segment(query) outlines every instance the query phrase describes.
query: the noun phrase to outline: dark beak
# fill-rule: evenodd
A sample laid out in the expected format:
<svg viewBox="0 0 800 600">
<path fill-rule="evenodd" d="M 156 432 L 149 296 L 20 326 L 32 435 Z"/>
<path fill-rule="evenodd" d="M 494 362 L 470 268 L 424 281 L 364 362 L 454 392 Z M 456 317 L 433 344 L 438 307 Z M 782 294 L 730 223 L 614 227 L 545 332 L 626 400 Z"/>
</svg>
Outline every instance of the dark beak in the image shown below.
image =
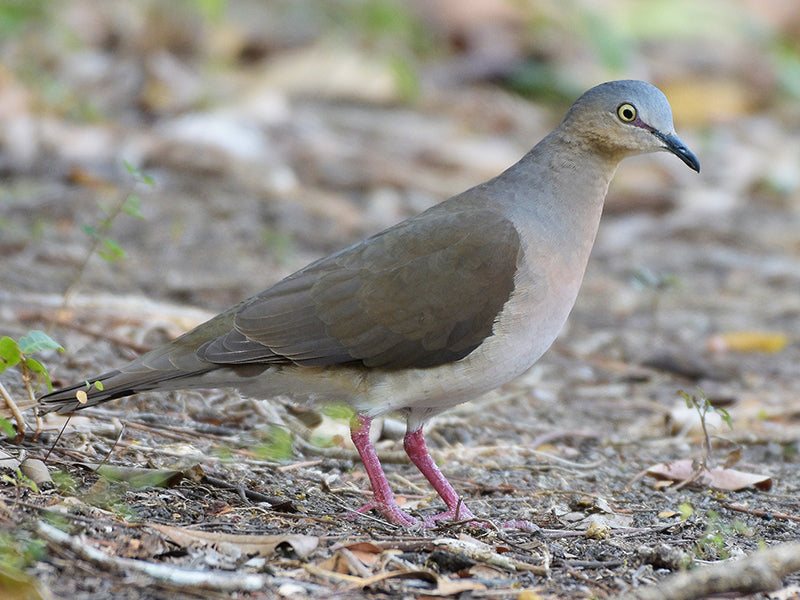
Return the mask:
<svg viewBox="0 0 800 600">
<path fill-rule="evenodd" d="M 696 172 L 700 173 L 700 165 L 697 158 L 677 136 L 664 134 L 658 131 L 653 131 L 654 135 L 663 143 L 665 149 L 674 154 L 684 162 L 688 166 Z"/>
</svg>

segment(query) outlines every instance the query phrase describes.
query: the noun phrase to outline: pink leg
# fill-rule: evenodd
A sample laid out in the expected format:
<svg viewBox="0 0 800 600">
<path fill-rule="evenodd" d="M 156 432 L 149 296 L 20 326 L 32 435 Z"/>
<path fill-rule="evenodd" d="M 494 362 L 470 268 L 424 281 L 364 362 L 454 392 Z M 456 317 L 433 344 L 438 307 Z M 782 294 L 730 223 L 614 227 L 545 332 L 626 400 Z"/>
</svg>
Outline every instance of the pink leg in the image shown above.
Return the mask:
<svg viewBox="0 0 800 600">
<path fill-rule="evenodd" d="M 373 499 L 356 511 L 362 513 L 376 508 L 389 522 L 406 527 L 419 526 L 434 527 L 439 520 L 460 520 L 476 518 L 473 514 L 463 503 L 460 497 L 432 459 L 427 449 L 421 429 L 407 433 L 404 439 L 404 447 L 410 459 L 436 490 L 449 509 L 445 512 L 425 519 L 423 523 L 405 512 L 398 506 L 369 436 L 372 419 L 358 414 L 351 423 L 351 437 L 364 465 L 373 490 Z M 526 520 L 500 524 L 500 528 L 534 531 L 539 528 Z M 487 524 L 475 521 L 471 523 L 482 528 Z"/>
<path fill-rule="evenodd" d="M 446 512 L 425 519 L 425 527 L 435 526 L 436 522 L 442 520 L 453 520 L 458 521 L 476 518 L 469 508 L 464 505 L 463 501 L 432 459 L 426 446 L 421 428 L 415 431 L 407 432 L 404 441 L 404 448 L 410 459 L 431 484 L 445 503 L 448 508 Z M 535 531 L 539 529 L 537 525 L 529 521 L 520 520 L 497 524 L 501 529 L 513 529 L 525 531 Z M 486 527 L 486 522 L 473 521 L 469 524 L 480 527 Z"/>
<path fill-rule="evenodd" d="M 415 431 L 407 432 L 404 441 L 404 447 L 407 454 L 413 463 L 427 479 L 445 503 L 448 508 L 446 512 L 434 516 L 425 520 L 433 522 L 444 519 L 453 520 L 462 520 L 476 517 L 464 504 L 462 500 L 435 463 L 430 455 L 425 442 L 421 428 Z"/>
<path fill-rule="evenodd" d="M 369 435 L 372 419 L 358 414 L 351 423 L 351 438 L 363 462 L 373 490 L 373 500 L 356 510 L 362 513 L 375 508 L 390 522 L 401 526 L 410 527 L 418 524 L 418 520 L 406 513 L 398 506 L 373 445 L 370 440 Z"/>
</svg>

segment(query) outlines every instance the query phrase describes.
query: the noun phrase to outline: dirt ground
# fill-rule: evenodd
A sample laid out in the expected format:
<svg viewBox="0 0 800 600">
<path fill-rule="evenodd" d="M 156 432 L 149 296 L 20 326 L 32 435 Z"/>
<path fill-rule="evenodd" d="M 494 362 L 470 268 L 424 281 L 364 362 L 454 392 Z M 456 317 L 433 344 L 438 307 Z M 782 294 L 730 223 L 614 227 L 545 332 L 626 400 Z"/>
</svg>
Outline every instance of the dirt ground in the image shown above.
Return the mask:
<svg viewBox="0 0 800 600">
<path fill-rule="evenodd" d="M 653 69 L 649 72 L 674 103 L 677 131 L 702 162 L 699 176 L 667 154 L 627 160 L 617 173 L 578 303 L 556 345 L 528 373 L 492 394 L 444 413 L 425 427 L 432 455 L 475 513 L 493 523 L 525 518 L 540 528 L 531 532 L 446 523 L 436 530 L 404 531 L 373 514 L 351 517 L 370 495 L 365 473 L 347 437 L 347 416 L 335 408 L 296 408 L 285 399 L 258 403 L 229 390 L 143 394 L 83 411 L 68 420 L 48 414 L 37 436 L 31 410 L 25 436 L 0 441 L 0 449 L 13 458 L 44 458 L 55 482 L 36 486 L 7 467 L 0 478 L 0 589 L 11 598 L 520 598 L 628 598 L 662 589 L 665 597 L 796 598 L 800 592 L 800 564 L 771 562 L 773 590 L 732 582 L 738 558 L 799 540 L 800 440 L 800 150 L 796 102 L 774 100 L 764 107 L 705 119 L 684 92 L 692 86 Z M 570 100 L 530 101 L 486 79 L 428 85 L 411 104 L 391 97 L 354 96 L 337 90 L 296 88 L 301 57 L 284 65 L 244 69 L 214 76 L 208 86 L 229 86 L 204 107 L 151 109 L 125 95 L 125 74 L 116 70 L 94 89 L 128 99 L 108 120 L 86 122 L 41 113 L 21 102 L 35 141 L 30 160 L 5 127 L 0 214 L 0 334 L 18 338 L 35 328 L 47 332 L 67 349 L 39 354 L 57 385 L 83 380 L 130 359 L 323 255 L 362 238 L 490 177 L 512 163 L 557 123 Z M 438 498 L 402 453 L 403 424 L 391 417 L 380 423 L 378 447 L 393 487 L 407 510 L 424 516 L 442 510 Z M 125 250 L 125 258 L 109 263 L 95 252 L 80 272 L 91 241 L 81 226 L 98 225 L 120 200 L 136 193 L 143 219 L 120 213 L 105 234 Z M 705 458 L 708 464 L 754 475 L 753 481 L 675 484 L 647 473 L 658 464 L 694 465 Z M 702 588 L 699 579 L 680 593 L 663 586 L 677 573 L 696 574 L 711 565 L 727 565 L 728 588 Z M 712 449 L 708 456 L 697 410 L 688 409 L 682 391 L 730 414 L 730 427 L 716 410 L 706 415 Z M 19 371 L 7 370 L 0 380 L 23 408 L 29 406 Z M 155 184 L 138 183 L 121 165 L 123 158 L 138 166 Z M 5 92 L 31 93 L 6 72 Z"/>
</svg>

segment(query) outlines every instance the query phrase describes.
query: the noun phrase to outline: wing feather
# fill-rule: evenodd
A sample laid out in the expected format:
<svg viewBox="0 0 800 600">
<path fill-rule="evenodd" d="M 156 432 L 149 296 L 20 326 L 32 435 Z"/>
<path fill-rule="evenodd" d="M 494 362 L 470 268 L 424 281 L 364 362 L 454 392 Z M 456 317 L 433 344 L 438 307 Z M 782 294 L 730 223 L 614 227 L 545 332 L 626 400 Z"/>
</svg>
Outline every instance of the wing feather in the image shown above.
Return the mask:
<svg viewBox="0 0 800 600">
<path fill-rule="evenodd" d="M 514 289 L 514 279 L 521 241 L 512 223 L 492 210 L 468 205 L 459 210 L 446 210 L 440 205 L 377 235 L 314 263 L 243 303 L 234 314 L 234 330 L 205 344 L 197 354 L 202 360 L 224 364 L 291 361 L 297 364 L 322 365 L 353 363 L 385 368 L 428 367 L 464 358 L 491 334 L 494 321 Z"/>
</svg>

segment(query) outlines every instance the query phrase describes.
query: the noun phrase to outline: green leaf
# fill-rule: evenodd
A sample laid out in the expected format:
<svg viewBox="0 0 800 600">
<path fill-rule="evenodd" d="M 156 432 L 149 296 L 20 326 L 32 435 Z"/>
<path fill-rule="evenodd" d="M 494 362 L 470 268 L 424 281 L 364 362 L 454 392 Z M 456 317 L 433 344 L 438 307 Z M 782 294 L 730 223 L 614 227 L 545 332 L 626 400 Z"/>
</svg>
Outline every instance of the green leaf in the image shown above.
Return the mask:
<svg viewBox="0 0 800 600">
<path fill-rule="evenodd" d="M 349 421 L 355 414 L 354 410 L 350 407 L 343 404 L 333 403 L 331 404 L 326 404 L 320 407 L 320 412 L 325 415 L 336 420 Z"/>
<path fill-rule="evenodd" d="M 184 472 L 177 470 L 140 468 L 138 467 L 124 467 L 113 465 L 104 464 L 97 467 L 96 471 L 98 474 L 112 482 L 125 482 L 136 488 L 161 487 L 167 487 L 176 483 L 183 478 Z"/>
<path fill-rule="evenodd" d="M 30 330 L 29 334 L 19 339 L 19 347 L 21 352 L 27 355 L 37 351 L 46 350 L 57 350 L 65 353 L 65 349 L 57 342 L 44 332 L 40 330 Z"/>
<path fill-rule="evenodd" d="M 126 160 L 123 160 L 123 164 L 126 169 L 130 175 L 134 177 L 138 176 L 140 172 L 138 168 L 136 167 L 131 163 Z"/>
<path fill-rule="evenodd" d="M 134 194 L 130 194 L 125 200 L 122 206 L 123 211 L 130 216 L 141 219 L 145 219 L 140 210 L 141 202 L 139 196 Z"/>
<path fill-rule="evenodd" d="M 115 240 L 111 238 L 103 238 L 102 241 L 104 248 L 98 251 L 98 253 L 102 258 L 108 262 L 115 262 L 122 259 L 126 256 L 125 252 Z"/>
<path fill-rule="evenodd" d="M 5 434 L 9 438 L 14 438 L 16 435 L 16 430 L 14 426 L 11 422 L 4 418 L 0 417 L 0 431 Z"/>
<path fill-rule="evenodd" d="M 67 471 L 56 470 L 51 473 L 52 478 L 55 485 L 58 490 L 66 494 L 73 495 L 77 492 L 78 486 L 75 478 Z"/>
<path fill-rule="evenodd" d="M 98 233 L 95 227 L 91 225 L 85 224 L 81 226 L 82 231 L 88 236 L 93 239 L 98 237 Z"/>
<path fill-rule="evenodd" d="M 261 459 L 272 460 L 285 460 L 292 457 L 293 454 L 291 433 L 273 425 L 268 432 L 268 439 L 252 448 L 255 456 Z"/>
<path fill-rule="evenodd" d="M 52 383 L 49 374 L 43 364 L 36 360 L 32 358 L 26 358 L 25 364 L 28 369 L 32 372 L 39 374 L 40 380 L 44 381 L 48 389 L 48 391 L 52 391 Z"/>
<path fill-rule="evenodd" d="M 137 167 L 133 165 L 127 161 L 123 161 L 124 166 L 128 172 L 134 179 L 153 187 L 155 186 L 155 182 L 150 176 L 145 174 Z"/>
<path fill-rule="evenodd" d="M 390 67 L 400 94 L 404 101 L 411 102 L 420 96 L 420 83 L 418 74 L 414 66 L 410 61 L 403 58 L 404 57 L 396 56 L 390 62 Z"/>
<path fill-rule="evenodd" d="M 723 408 L 716 408 L 717 413 L 720 414 L 721 418 L 729 427 L 732 431 L 733 427 L 731 417 L 727 410 Z"/>
<path fill-rule="evenodd" d="M 22 357 L 19 347 L 16 341 L 9 337 L 7 336 L 0 338 L 0 372 L 17 365 L 21 361 Z"/>
</svg>

